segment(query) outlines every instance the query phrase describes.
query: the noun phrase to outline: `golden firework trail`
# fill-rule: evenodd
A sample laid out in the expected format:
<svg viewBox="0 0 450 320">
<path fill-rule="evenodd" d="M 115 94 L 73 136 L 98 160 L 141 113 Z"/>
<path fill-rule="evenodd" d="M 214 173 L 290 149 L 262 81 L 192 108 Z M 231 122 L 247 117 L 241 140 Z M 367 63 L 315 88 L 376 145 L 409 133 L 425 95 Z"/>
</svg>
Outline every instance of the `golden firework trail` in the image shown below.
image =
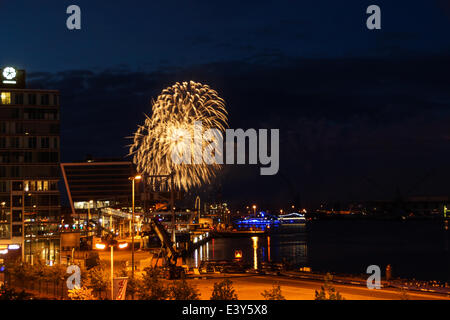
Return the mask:
<svg viewBox="0 0 450 320">
<path fill-rule="evenodd" d="M 220 168 L 221 164 L 207 164 L 203 162 L 195 164 L 175 164 L 171 156 L 174 151 L 182 152 L 189 148 L 192 155 L 202 155 L 204 148 L 208 141 L 203 141 L 202 145 L 180 143 L 181 139 L 173 139 L 180 130 L 190 133 L 190 137 L 194 137 L 194 126 L 195 122 L 201 121 L 203 133 L 209 129 L 217 129 L 223 133 L 228 126 L 227 119 L 227 113 L 224 100 L 219 97 L 218 93 L 207 85 L 191 81 L 181 83 L 177 82 L 173 86 L 166 88 L 162 92 L 152 104 L 152 117 L 146 116 L 144 124 L 139 126 L 133 137 L 134 141 L 130 146 L 129 152 L 133 157 L 133 161 L 137 167 L 137 171 L 145 176 L 174 174 L 174 188 L 186 191 L 210 182 Z"/>
</svg>

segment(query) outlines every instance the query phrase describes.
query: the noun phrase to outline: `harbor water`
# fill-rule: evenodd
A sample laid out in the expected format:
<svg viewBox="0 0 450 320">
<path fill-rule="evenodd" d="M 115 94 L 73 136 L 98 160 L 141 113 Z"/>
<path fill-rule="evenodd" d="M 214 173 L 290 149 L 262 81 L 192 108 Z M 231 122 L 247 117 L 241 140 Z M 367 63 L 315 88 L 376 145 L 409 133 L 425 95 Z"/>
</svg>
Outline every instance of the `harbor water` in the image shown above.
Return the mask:
<svg viewBox="0 0 450 320">
<path fill-rule="evenodd" d="M 197 267 L 202 260 L 233 260 L 236 249 L 242 251 L 244 261 L 257 269 L 262 261 L 280 262 L 284 261 L 290 263 L 294 267 L 310 267 L 313 271 L 338 273 L 343 274 L 365 274 L 368 265 L 378 265 L 384 271 L 387 265 L 391 265 L 394 277 L 422 280 L 434 280 L 450 282 L 450 253 L 449 248 L 450 232 L 443 222 L 428 221 L 312 221 L 305 224 L 280 226 L 267 237 L 217 238 L 211 240 L 194 251 L 188 259 L 188 265 Z"/>
</svg>

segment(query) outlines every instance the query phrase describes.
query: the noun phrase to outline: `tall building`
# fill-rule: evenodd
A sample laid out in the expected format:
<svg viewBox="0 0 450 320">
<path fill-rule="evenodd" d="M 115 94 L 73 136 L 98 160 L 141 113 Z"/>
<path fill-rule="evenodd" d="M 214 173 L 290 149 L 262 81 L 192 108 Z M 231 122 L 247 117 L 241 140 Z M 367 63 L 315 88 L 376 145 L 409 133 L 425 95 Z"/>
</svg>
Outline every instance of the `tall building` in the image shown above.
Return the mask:
<svg viewBox="0 0 450 320">
<path fill-rule="evenodd" d="M 14 255 L 21 255 L 24 260 L 29 261 L 34 257 L 38 257 L 50 263 L 59 262 L 59 243 L 58 228 L 60 221 L 60 195 L 57 185 L 60 178 L 59 170 L 60 148 L 60 123 L 59 92 L 55 90 L 35 90 L 26 88 L 25 71 L 16 69 L 12 67 L 7 67 L 0 70 L 0 211 L 0 259 L 4 259 Z"/>
</svg>

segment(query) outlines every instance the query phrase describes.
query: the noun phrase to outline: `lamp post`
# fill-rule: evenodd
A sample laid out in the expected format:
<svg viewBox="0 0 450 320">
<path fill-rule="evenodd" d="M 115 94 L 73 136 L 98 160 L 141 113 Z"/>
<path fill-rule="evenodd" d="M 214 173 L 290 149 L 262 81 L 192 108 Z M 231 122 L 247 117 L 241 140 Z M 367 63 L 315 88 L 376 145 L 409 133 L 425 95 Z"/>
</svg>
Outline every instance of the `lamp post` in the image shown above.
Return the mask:
<svg viewBox="0 0 450 320">
<path fill-rule="evenodd" d="M 125 242 L 119 243 L 115 240 L 110 240 L 106 242 L 96 243 L 95 245 L 95 249 L 99 250 L 103 250 L 107 248 L 108 247 L 110 247 L 110 276 L 111 296 L 111 300 L 115 299 L 114 298 L 114 247 L 116 246 L 120 249 L 125 249 L 128 245 L 129 244 Z"/>
<path fill-rule="evenodd" d="M 110 248 L 110 261 L 111 259 L 110 266 L 110 276 L 111 294 L 111 300 L 115 299 L 114 298 L 114 283 L 113 279 L 114 265 L 113 260 L 114 262 L 114 246 L 111 245 Z"/>
<path fill-rule="evenodd" d="M 89 200 L 91 201 L 88 201 L 88 211 L 87 228 L 87 233 L 89 237 L 90 235 L 90 229 L 91 231 L 90 225 L 91 215 L 90 208 L 92 203 L 93 205 L 93 200 Z"/>
<path fill-rule="evenodd" d="M 176 221 L 175 216 L 174 197 L 174 175 L 175 174 L 171 173 L 170 178 L 171 187 L 170 188 L 170 203 L 172 215 L 172 240 L 174 248 L 176 247 Z"/>
<path fill-rule="evenodd" d="M 197 223 L 200 223 L 200 219 L 201 205 L 201 200 L 199 196 L 197 196 L 195 200 L 195 209 L 197 209 L 197 213 L 198 219 Z"/>
<path fill-rule="evenodd" d="M 131 232 L 132 240 L 132 279 L 134 279 L 134 273 L 135 269 L 134 264 L 134 223 L 135 216 L 134 218 L 135 210 L 135 180 L 139 180 L 138 181 L 143 177 L 141 175 L 137 175 L 129 178 L 132 182 L 132 228 Z"/>
<path fill-rule="evenodd" d="M 252 207 L 254 211 L 254 217 L 256 217 L 256 205 L 253 205 Z"/>
</svg>

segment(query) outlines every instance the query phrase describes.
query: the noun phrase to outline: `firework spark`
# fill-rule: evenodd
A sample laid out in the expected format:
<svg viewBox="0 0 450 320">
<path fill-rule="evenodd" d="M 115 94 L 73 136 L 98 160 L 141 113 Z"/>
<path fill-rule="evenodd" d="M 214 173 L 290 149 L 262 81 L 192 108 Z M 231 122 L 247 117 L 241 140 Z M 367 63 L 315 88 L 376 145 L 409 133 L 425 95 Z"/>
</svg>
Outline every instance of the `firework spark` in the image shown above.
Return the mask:
<svg viewBox="0 0 450 320">
<path fill-rule="evenodd" d="M 146 116 L 144 125 L 139 126 L 133 137 L 134 143 L 130 145 L 129 155 L 133 155 L 133 161 L 137 166 L 138 172 L 148 175 L 159 175 L 174 174 L 174 184 L 177 189 L 187 191 L 191 188 L 210 182 L 222 165 L 216 164 L 207 164 L 203 162 L 195 164 L 177 164 L 173 161 L 171 156 L 174 151 L 182 152 L 189 148 L 192 155 L 201 155 L 205 144 L 200 146 L 193 144 L 180 143 L 180 139 L 174 139 L 177 133 L 182 132 L 194 133 L 194 123 L 201 121 L 203 132 L 209 129 L 217 129 L 222 132 L 228 127 L 227 120 L 227 113 L 224 100 L 218 96 L 217 92 L 206 85 L 190 81 L 176 84 L 163 90 L 153 103 L 151 117 Z"/>
</svg>

